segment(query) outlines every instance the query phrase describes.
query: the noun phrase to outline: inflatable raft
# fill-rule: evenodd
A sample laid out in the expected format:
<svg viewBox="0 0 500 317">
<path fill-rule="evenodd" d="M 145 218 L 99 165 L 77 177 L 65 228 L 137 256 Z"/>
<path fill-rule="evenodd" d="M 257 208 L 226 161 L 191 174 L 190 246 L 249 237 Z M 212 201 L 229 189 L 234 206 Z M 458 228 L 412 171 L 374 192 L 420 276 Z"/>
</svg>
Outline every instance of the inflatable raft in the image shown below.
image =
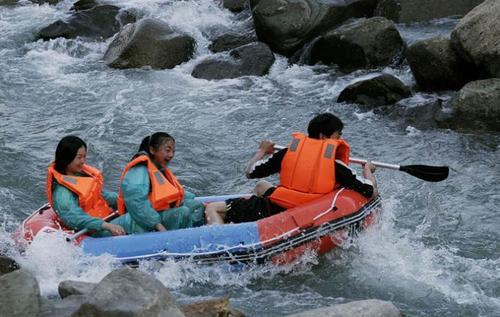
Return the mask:
<svg viewBox="0 0 500 317">
<path fill-rule="evenodd" d="M 83 235 L 77 237 L 63 227 L 53 209 L 47 204 L 36 211 L 23 222 L 19 233 L 25 240 L 29 241 L 42 232 L 49 234 L 59 230 L 67 231 L 68 239 L 82 248 L 85 253 L 96 256 L 108 253 L 123 263 L 132 263 L 144 260 L 160 260 L 165 259 L 190 260 L 199 263 L 227 262 L 232 263 L 262 263 L 269 262 L 280 264 L 292 262 L 306 252 L 313 251 L 320 255 L 333 249 L 358 231 L 367 227 L 374 221 L 374 217 L 380 209 L 381 202 L 379 197 L 368 199 L 356 192 L 341 188 L 314 201 L 285 211 L 276 215 L 254 222 L 235 224 L 215 225 L 161 232 L 99 238 Z M 204 202 L 224 200 L 232 196 L 214 196 L 200 198 Z"/>
</svg>

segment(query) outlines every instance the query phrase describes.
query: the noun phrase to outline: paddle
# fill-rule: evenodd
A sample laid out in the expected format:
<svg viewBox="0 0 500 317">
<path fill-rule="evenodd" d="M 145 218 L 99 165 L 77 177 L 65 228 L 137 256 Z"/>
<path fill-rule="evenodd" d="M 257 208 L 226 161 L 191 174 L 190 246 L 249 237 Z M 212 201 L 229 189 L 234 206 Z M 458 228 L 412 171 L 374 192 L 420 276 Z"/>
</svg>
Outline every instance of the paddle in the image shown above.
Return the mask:
<svg viewBox="0 0 500 317">
<path fill-rule="evenodd" d="M 385 163 L 383 162 L 371 161 L 372 164 L 378 167 L 392 169 L 401 171 L 423 180 L 431 182 L 438 182 L 444 180 L 448 177 L 449 173 L 449 166 L 440 166 L 418 165 L 407 165 L 403 166 L 394 164 Z M 360 164 L 362 165 L 367 163 L 368 161 L 363 159 L 355 158 L 350 158 L 350 163 Z M 284 146 L 274 145 L 275 149 L 279 150 L 285 148 Z"/>
<path fill-rule="evenodd" d="M 83 229 L 73 234 L 72 236 L 66 237 L 66 241 L 69 242 L 71 242 L 83 235 L 87 233 L 89 230 L 86 228 Z M 108 221 L 114 219 L 115 217 L 119 215 L 118 211 L 114 211 L 114 212 L 110 214 L 106 217 L 101 220 Z"/>
</svg>

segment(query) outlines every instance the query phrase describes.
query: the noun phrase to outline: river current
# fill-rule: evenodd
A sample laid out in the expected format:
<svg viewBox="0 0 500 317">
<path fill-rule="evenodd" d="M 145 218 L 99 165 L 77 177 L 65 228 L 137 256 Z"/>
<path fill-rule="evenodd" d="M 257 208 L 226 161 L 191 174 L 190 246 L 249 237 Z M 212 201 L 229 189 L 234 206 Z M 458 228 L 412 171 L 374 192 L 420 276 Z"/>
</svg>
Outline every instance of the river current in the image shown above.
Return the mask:
<svg viewBox="0 0 500 317">
<path fill-rule="evenodd" d="M 224 31 L 244 31 L 252 28 L 252 19 L 246 14 L 234 15 L 211 0 L 169 1 L 115 0 L 110 2 L 160 19 L 197 39 L 195 58 L 171 70 L 132 69 L 116 71 L 103 64 L 102 57 L 110 41 L 66 40 L 34 41 L 36 31 L 67 15 L 73 1 L 64 1 L 56 6 L 26 4 L 0 9 L 0 251 L 9 254 L 34 274 L 40 283 L 43 297 L 55 298 L 59 281 L 69 279 L 96 282 L 118 265 L 106 256 L 94 258 L 82 255 L 65 242 L 37 240 L 24 255 L 18 254 L 10 235 L 25 217 L 45 202 L 45 172 L 60 138 L 68 134 L 77 134 L 89 143 L 88 163 L 103 170 L 106 189 L 117 190 L 119 174 L 144 136 L 156 131 L 167 131 L 176 138 L 177 151 L 171 167 L 186 188 L 200 196 L 249 192 L 255 183 L 243 176 L 244 166 L 262 139 L 271 139 L 280 144 L 286 144 L 292 131 L 305 130 L 308 121 L 318 112 L 332 111 L 345 122 L 344 137 L 350 142 L 354 156 L 402 165 L 413 164 L 446 165 L 452 167 L 449 179 L 438 183 L 429 183 L 400 172 L 378 169 L 376 173 L 385 209 L 377 224 L 341 249 L 322 257 L 307 256 L 298 263 L 281 267 L 251 266 L 239 272 L 231 272 L 224 266 L 201 267 L 187 263 L 142 263 L 138 268 L 152 273 L 172 291 L 179 302 L 186 303 L 228 295 L 233 306 L 250 316 L 278 316 L 348 301 L 375 298 L 391 301 L 407 316 L 500 316 L 500 134 L 465 133 L 436 128 L 423 130 L 355 105 L 335 103 L 340 92 L 352 79 L 370 76 L 374 71 L 359 71 L 345 76 L 326 66 L 290 66 L 285 58 L 278 55 L 269 75 L 217 81 L 196 80 L 190 74 L 195 64 L 210 55 L 209 38 Z M 445 19 L 426 24 L 397 25 L 406 42 L 439 35 L 448 37 L 458 19 Z M 408 85 L 414 85 L 414 79 L 407 65 L 376 70 L 395 75 Z M 416 93 L 402 103 L 409 107 L 439 96 L 435 94 Z M 438 97 L 449 98 L 450 94 L 445 92 Z"/>
</svg>

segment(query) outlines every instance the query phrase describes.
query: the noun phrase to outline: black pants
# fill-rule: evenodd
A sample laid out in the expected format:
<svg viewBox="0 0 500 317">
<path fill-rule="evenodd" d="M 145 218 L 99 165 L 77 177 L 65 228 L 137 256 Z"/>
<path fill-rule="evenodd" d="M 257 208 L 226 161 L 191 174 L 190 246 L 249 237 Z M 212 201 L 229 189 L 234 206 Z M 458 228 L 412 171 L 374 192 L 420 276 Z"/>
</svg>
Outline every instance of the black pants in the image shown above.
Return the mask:
<svg viewBox="0 0 500 317">
<path fill-rule="evenodd" d="M 260 197 L 253 195 L 248 198 L 239 198 L 226 200 L 227 210 L 225 220 L 226 223 L 234 223 L 251 222 L 277 214 L 285 210 L 286 209 L 272 202 L 269 197 L 277 187 L 271 187 L 266 191 L 262 197 Z"/>
</svg>

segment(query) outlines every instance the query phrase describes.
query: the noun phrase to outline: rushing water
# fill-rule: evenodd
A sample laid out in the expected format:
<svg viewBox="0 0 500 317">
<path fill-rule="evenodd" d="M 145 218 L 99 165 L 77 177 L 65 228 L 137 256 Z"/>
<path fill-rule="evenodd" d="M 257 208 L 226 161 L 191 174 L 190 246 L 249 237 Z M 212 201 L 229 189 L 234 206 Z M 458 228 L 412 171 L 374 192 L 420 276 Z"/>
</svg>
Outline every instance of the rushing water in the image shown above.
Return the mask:
<svg viewBox="0 0 500 317">
<path fill-rule="evenodd" d="M 208 55 L 209 37 L 230 30 L 246 30 L 252 27 L 252 19 L 246 14 L 234 15 L 211 0 L 175 1 L 115 1 L 120 6 L 138 9 L 142 14 L 159 18 L 194 37 L 198 43 L 194 59 L 171 70 L 154 71 L 149 69 L 112 70 L 101 61 L 108 42 L 58 39 L 47 42 L 33 41 L 37 30 L 67 15 L 71 0 L 55 6 L 27 4 L 15 7 L 0 7 L 0 124 L 0 251 L 8 253 L 36 275 L 45 297 L 55 296 L 59 281 L 70 279 L 97 282 L 118 264 L 108 257 L 88 258 L 65 242 L 40 239 L 24 254 L 19 256 L 9 235 L 30 212 L 45 202 L 44 187 L 45 169 L 61 136 L 76 133 L 89 143 L 89 163 L 103 170 L 107 189 L 117 189 L 119 173 L 146 134 L 160 130 L 173 134 L 177 141 L 177 153 L 171 167 L 188 189 L 200 195 L 247 192 L 255 185 L 243 176 L 244 164 L 253 153 L 259 140 L 266 138 L 285 144 L 293 130 L 302 130 L 316 112 L 330 111 L 338 114 L 346 124 L 344 136 L 351 143 L 355 156 L 403 164 L 449 165 L 452 169 L 450 177 L 441 183 L 428 183 L 402 173 L 378 169 L 377 174 L 384 203 L 384 212 L 378 224 L 341 250 L 319 258 L 312 255 L 293 265 L 281 267 L 253 266 L 239 272 L 231 272 L 225 267 L 200 267 L 187 263 L 143 263 L 139 268 L 153 273 L 184 302 L 229 295 L 234 306 L 250 316 L 276 316 L 353 300 L 376 298 L 391 301 L 409 316 L 500 316 L 500 167 L 500 136 L 496 134 L 465 134 L 441 129 L 421 130 L 356 106 L 335 103 L 342 88 L 355 78 L 370 75 L 366 70 L 343 76 L 324 66 L 291 66 L 279 55 L 268 76 L 210 82 L 193 78 L 190 73 L 196 63 Z M 449 34 L 457 20 L 443 20 L 427 25 L 398 26 L 406 41 Z M 415 82 L 406 65 L 396 68 L 386 67 L 383 71 L 397 76 L 409 85 Z M 408 106 L 436 96 L 418 93 L 404 103 Z"/>
</svg>

